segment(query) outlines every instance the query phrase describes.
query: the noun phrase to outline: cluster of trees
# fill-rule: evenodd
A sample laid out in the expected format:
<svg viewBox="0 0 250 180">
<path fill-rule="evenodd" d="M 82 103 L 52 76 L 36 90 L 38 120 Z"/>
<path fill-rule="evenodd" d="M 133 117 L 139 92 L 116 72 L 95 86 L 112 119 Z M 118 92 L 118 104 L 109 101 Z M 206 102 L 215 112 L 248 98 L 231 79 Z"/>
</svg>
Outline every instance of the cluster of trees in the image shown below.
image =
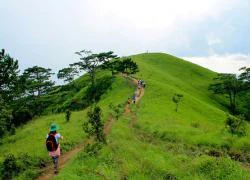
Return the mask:
<svg viewBox="0 0 250 180">
<path fill-rule="evenodd" d="M 90 51 L 83 50 L 75 53 L 80 57 L 80 61 L 69 65 L 69 67 L 61 69 L 56 76 L 60 79 L 64 79 L 65 82 L 71 82 L 73 81 L 75 76 L 79 74 L 82 71 L 87 72 L 90 77 L 91 82 L 91 86 L 95 86 L 96 80 L 96 74 L 99 69 L 105 69 L 110 70 L 113 76 L 118 73 L 123 73 L 128 75 L 137 73 L 138 71 L 138 65 L 130 58 L 124 57 L 126 58 L 120 58 L 116 55 L 114 55 L 112 51 L 95 54 Z"/>
<path fill-rule="evenodd" d="M 231 113 L 237 117 L 234 117 L 229 115 L 226 121 L 226 126 L 229 127 L 231 133 L 236 134 L 237 134 L 239 130 L 241 135 L 244 135 L 244 126 L 243 119 L 250 121 L 250 68 L 244 67 L 239 70 L 240 71 L 239 75 L 233 74 L 228 74 L 222 73 L 218 74 L 216 78 L 214 78 L 214 83 L 209 86 L 209 89 L 215 94 L 220 94 L 225 95 L 228 99 L 228 108 Z"/>
<path fill-rule="evenodd" d="M 54 83 L 51 78 L 54 74 L 51 69 L 37 66 L 32 67 L 25 69 L 22 74 L 20 72 L 17 60 L 13 58 L 2 49 L 0 52 L 0 137 L 7 131 L 13 130 L 17 126 L 29 120 L 36 115 L 40 115 L 49 105 L 52 101 L 49 99 L 42 98 L 56 88 Z M 78 74 L 83 71 L 88 74 L 90 78 L 90 90 L 88 91 L 91 95 L 89 100 L 97 101 L 97 94 L 103 93 L 102 87 L 96 87 L 104 84 L 96 81 L 96 74 L 98 70 L 105 69 L 110 70 L 113 76 L 118 73 L 132 74 L 138 72 L 138 65 L 129 58 L 120 58 L 111 51 L 102 53 L 95 54 L 89 51 L 84 50 L 76 53 L 80 59 L 79 61 L 69 65 L 69 67 L 61 69 L 57 74 L 58 79 L 63 79 L 66 83 L 74 85 L 73 81 Z"/>
<path fill-rule="evenodd" d="M 51 73 L 51 69 L 48 69 L 36 66 L 29 68 L 25 69 L 21 75 L 19 69 L 18 60 L 13 58 L 2 49 L 0 53 L 0 137 L 7 131 L 14 132 L 14 127 L 32 118 L 36 114 L 39 109 L 40 103 L 34 104 L 35 100 L 40 98 L 39 97 L 44 94 L 47 93 L 54 84 L 50 79 L 50 78 L 53 73 Z"/>
<path fill-rule="evenodd" d="M 99 87 L 103 85 L 104 84 L 96 82 L 96 75 L 98 70 L 110 70 L 113 77 L 117 74 L 120 73 L 128 74 L 126 75 L 134 74 L 139 71 L 138 69 L 138 65 L 130 58 L 124 57 L 126 58 L 120 58 L 111 51 L 107 52 L 99 53 L 92 53 L 91 51 L 83 50 L 81 51 L 75 53 L 79 56 L 80 61 L 74 63 L 69 65 L 69 67 L 64 68 L 60 70 L 59 71 L 57 75 L 58 79 L 64 79 L 65 82 L 72 82 L 75 76 L 79 74 L 81 71 L 85 72 L 89 75 L 91 84 L 90 85 L 89 92 L 89 96 L 94 103 L 97 99 L 98 99 L 97 94 L 101 94 L 100 93 L 96 91 L 102 91 L 103 87 Z"/>
<path fill-rule="evenodd" d="M 214 83 L 209 86 L 209 89 L 215 94 L 222 94 L 227 96 L 229 100 L 229 110 L 230 110 L 232 114 L 243 114 L 247 117 L 250 117 L 249 112 L 242 112 L 240 108 L 237 107 L 242 106 L 248 106 L 249 108 L 249 104 L 245 104 L 243 105 L 236 99 L 242 99 L 240 98 L 249 99 L 250 97 L 250 68 L 249 68 L 244 67 L 240 69 L 241 73 L 237 76 L 236 74 L 228 74 L 222 73 L 218 74 L 216 78 L 214 78 Z"/>
</svg>

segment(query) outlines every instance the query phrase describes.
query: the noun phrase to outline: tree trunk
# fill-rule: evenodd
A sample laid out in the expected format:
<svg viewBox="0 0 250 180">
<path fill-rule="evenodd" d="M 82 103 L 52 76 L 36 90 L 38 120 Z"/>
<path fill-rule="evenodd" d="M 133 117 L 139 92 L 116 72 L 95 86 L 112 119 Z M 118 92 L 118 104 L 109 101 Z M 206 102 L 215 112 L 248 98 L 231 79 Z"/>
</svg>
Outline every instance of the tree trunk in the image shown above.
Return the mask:
<svg viewBox="0 0 250 180">
<path fill-rule="evenodd" d="M 176 113 L 178 110 L 178 103 L 176 103 Z"/>
</svg>

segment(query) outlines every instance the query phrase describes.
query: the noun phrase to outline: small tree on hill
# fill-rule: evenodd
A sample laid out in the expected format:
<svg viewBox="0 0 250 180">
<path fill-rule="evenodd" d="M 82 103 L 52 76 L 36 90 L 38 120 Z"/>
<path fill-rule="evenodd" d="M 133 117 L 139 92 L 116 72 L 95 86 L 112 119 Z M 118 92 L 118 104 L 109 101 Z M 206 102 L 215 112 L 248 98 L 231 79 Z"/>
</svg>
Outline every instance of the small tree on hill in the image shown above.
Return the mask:
<svg viewBox="0 0 250 180">
<path fill-rule="evenodd" d="M 239 71 L 244 71 L 239 75 L 239 79 L 243 81 L 245 90 L 249 90 L 250 88 L 250 66 L 249 68 L 245 67 L 243 67 L 239 69 L 241 70 Z"/>
<path fill-rule="evenodd" d="M 122 60 L 121 60 L 118 67 L 117 66 L 117 71 L 125 74 L 129 76 L 129 75 L 137 73 L 139 70 L 138 66 L 134 61 L 133 62 L 131 58 L 126 58 Z"/>
<path fill-rule="evenodd" d="M 18 66 L 18 62 L 19 61 L 15 60 L 7 54 L 6 54 L 4 49 L 3 48 L 0 52 L 0 94 L 5 102 L 7 101 L 11 101 L 14 96 L 18 82 L 18 71 L 19 73 Z"/>
<path fill-rule="evenodd" d="M 181 94 L 174 94 L 173 98 L 172 99 L 172 100 L 176 105 L 175 111 L 177 112 L 178 110 L 179 104 L 181 101 L 183 97 L 183 95 Z"/>
<path fill-rule="evenodd" d="M 107 69 L 111 71 L 112 77 L 116 76 L 114 75 L 118 73 L 118 69 L 120 64 L 120 61 L 117 57 L 115 60 L 111 61 L 107 61 L 104 63 L 103 63 L 102 67 L 103 69 Z"/>
<path fill-rule="evenodd" d="M 246 134 L 246 122 L 245 124 L 243 116 L 236 117 L 229 115 L 228 114 L 225 124 L 227 129 L 232 135 L 235 134 L 239 136 L 245 136 Z"/>
<path fill-rule="evenodd" d="M 242 115 L 243 113 L 244 115 L 249 122 L 250 118 L 250 92 L 249 94 L 250 90 L 250 67 L 246 68 L 248 67 L 244 67 L 240 69 L 241 73 L 239 76 L 239 79 L 243 81 L 243 86 L 245 93 L 243 96 L 244 96 L 244 101 L 246 101 L 242 104 L 244 104 L 243 107 L 246 110 L 241 111 Z"/>
<path fill-rule="evenodd" d="M 60 70 L 59 71 L 57 75 L 58 79 L 64 79 L 64 82 L 68 82 L 69 83 L 73 81 L 75 76 L 78 75 L 78 72 L 76 68 L 74 67 L 67 67 L 69 68 L 64 68 Z"/>
<path fill-rule="evenodd" d="M 96 106 L 93 110 L 90 110 L 87 114 L 88 118 L 87 122 L 84 123 L 83 126 L 84 131 L 88 134 L 89 138 L 91 136 L 94 136 L 96 141 L 104 143 L 105 142 L 104 127 L 104 126 L 101 119 L 101 111 L 100 107 Z"/>
<path fill-rule="evenodd" d="M 68 123 L 69 121 L 71 116 L 71 112 L 68 108 L 65 112 L 65 118 Z"/>
<path fill-rule="evenodd" d="M 83 50 L 75 53 L 80 56 L 80 61 L 70 65 L 79 67 L 79 69 L 85 71 L 89 74 L 91 81 L 91 86 L 94 87 L 96 78 L 96 72 L 99 66 L 113 58 L 117 57 L 118 56 L 114 55 L 112 51 L 100 53 L 98 54 L 94 54 L 90 51 Z"/>
<path fill-rule="evenodd" d="M 34 66 L 34 67 L 26 69 L 23 74 L 23 77 L 26 81 L 26 87 L 29 93 L 35 96 L 36 94 L 39 98 L 39 96 L 47 92 L 54 84 L 55 83 L 50 80 L 51 76 L 55 73 L 51 73 L 51 69 L 47 69 L 42 67 Z"/>
<path fill-rule="evenodd" d="M 228 74 L 220 73 L 215 79 L 214 77 L 215 82 L 209 86 L 209 90 L 213 90 L 211 91 L 215 94 L 224 94 L 228 95 L 229 99 L 229 103 L 230 109 L 232 113 L 236 113 L 236 98 L 239 92 L 243 91 L 244 90 L 243 86 L 243 82 L 239 79 L 237 77 L 235 74 Z"/>
</svg>

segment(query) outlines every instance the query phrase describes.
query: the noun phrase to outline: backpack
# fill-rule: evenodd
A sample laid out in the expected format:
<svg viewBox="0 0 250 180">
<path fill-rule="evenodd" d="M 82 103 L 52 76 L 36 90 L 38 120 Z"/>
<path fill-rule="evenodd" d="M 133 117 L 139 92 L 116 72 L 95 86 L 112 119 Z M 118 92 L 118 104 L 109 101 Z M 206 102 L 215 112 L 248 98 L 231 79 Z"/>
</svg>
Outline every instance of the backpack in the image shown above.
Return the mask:
<svg viewBox="0 0 250 180">
<path fill-rule="evenodd" d="M 56 151 L 58 147 L 58 145 L 56 141 L 55 135 L 53 134 L 49 134 L 47 139 L 46 140 L 46 146 L 48 151 L 51 152 Z"/>
</svg>

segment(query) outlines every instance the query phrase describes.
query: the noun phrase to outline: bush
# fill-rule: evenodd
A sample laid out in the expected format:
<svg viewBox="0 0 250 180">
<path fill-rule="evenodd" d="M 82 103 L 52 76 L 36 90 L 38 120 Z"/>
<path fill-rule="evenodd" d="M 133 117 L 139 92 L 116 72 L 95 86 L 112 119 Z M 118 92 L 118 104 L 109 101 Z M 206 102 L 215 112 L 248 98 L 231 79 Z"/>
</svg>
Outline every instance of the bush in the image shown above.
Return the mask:
<svg viewBox="0 0 250 180">
<path fill-rule="evenodd" d="M 2 166 L 1 172 L 2 178 L 7 180 L 10 179 L 11 179 L 19 173 L 20 169 L 17 164 L 17 160 L 13 154 L 8 154 L 4 160 Z"/>
<path fill-rule="evenodd" d="M 121 116 L 124 111 L 123 105 L 121 104 L 117 104 L 119 105 L 115 106 L 111 103 L 109 106 L 110 110 L 111 108 L 112 114 L 115 118 L 117 120 L 118 120 L 120 116 Z"/>
<path fill-rule="evenodd" d="M 99 151 L 102 149 L 102 144 L 98 142 L 96 142 L 92 144 L 87 144 L 85 148 L 84 149 L 84 153 L 85 151 L 88 155 L 89 156 L 97 156 Z"/>
<path fill-rule="evenodd" d="M 21 108 L 14 110 L 12 114 L 13 115 L 13 119 L 12 123 L 13 122 L 15 126 L 18 126 L 22 124 L 27 122 L 28 121 L 32 119 L 33 115 L 33 113 L 27 108 L 21 107 Z"/>
<path fill-rule="evenodd" d="M 88 121 L 83 124 L 83 130 L 87 133 L 89 137 L 92 136 L 94 136 L 96 141 L 101 142 L 105 142 L 105 136 L 103 130 L 104 132 L 104 127 L 103 123 L 101 119 L 101 108 L 97 106 L 93 108 L 93 110 L 88 111 L 87 116 L 88 114 Z"/>
<path fill-rule="evenodd" d="M 6 122 L 4 118 L 0 118 L 0 137 L 2 137 L 7 129 L 6 124 Z"/>
<path fill-rule="evenodd" d="M 71 116 L 71 112 L 68 108 L 65 113 L 65 117 L 67 122 L 69 122 Z"/>
<path fill-rule="evenodd" d="M 1 138 L 8 129 L 8 125 L 9 127 L 12 119 L 11 113 L 10 111 L 5 108 L 7 107 L 1 106 L 1 103 L 0 105 L 0 136 Z"/>
<path fill-rule="evenodd" d="M 2 179 L 7 180 L 12 179 L 17 176 L 18 176 L 18 179 L 35 179 L 35 176 L 36 178 L 38 172 L 37 169 L 38 168 L 44 167 L 45 163 L 44 159 L 43 159 L 36 157 L 32 157 L 25 153 L 21 153 L 16 157 L 12 154 L 7 155 L 4 160 L 0 167 L 0 179 Z"/>
<path fill-rule="evenodd" d="M 15 135 L 16 133 L 16 128 L 14 124 L 11 124 L 10 129 L 9 131 L 10 135 Z"/>
<path fill-rule="evenodd" d="M 239 136 L 245 136 L 246 134 L 246 122 L 245 124 L 243 116 L 236 117 L 229 115 L 228 115 L 225 123 L 228 130 L 232 135 L 235 134 Z"/>
<path fill-rule="evenodd" d="M 229 159 L 223 158 L 214 158 L 204 157 L 200 159 L 201 161 L 198 166 L 198 171 L 200 175 L 201 179 L 244 179 L 243 176 L 245 176 L 244 172 L 236 163 Z"/>
</svg>

